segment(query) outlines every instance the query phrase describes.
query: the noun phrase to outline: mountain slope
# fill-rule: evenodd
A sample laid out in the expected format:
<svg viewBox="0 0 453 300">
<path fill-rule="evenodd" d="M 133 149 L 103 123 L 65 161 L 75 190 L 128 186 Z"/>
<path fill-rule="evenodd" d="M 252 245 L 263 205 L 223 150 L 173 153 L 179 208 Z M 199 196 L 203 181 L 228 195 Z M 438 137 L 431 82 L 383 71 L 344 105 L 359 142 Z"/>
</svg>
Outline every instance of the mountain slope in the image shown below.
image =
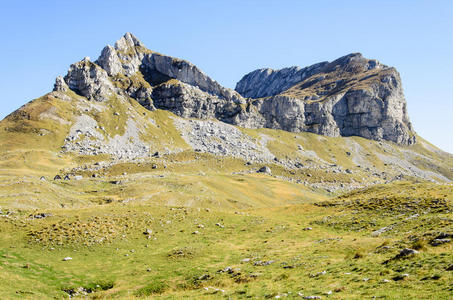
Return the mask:
<svg viewBox="0 0 453 300">
<path fill-rule="evenodd" d="M 311 81 L 320 74 L 312 72 L 305 80 L 289 78 L 279 89 L 278 94 L 258 99 L 244 98 L 238 93 L 222 87 L 190 63 L 148 50 L 132 34 L 126 34 L 113 47 L 107 46 L 96 63 L 86 58 L 72 65 L 66 77 L 57 77 L 53 91 L 30 102 L 0 121 L 0 298 L 85 298 L 225 299 L 323 297 L 361 299 L 373 296 L 391 299 L 412 299 L 425 295 L 437 299 L 447 299 L 451 295 L 452 269 L 452 204 L 453 157 L 415 135 L 416 143 L 349 137 L 320 135 L 306 131 L 305 123 L 297 123 L 298 118 L 309 118 L 308 110 L 299 114 L 298 107 L 323 106 L 339 94 L 351 95 L 352 91 L 384 88 L 391 98 L 397 96 L 401 86 L 394 70 L 383 67 L 366 71 L 349 71 L 350 62 L 322 63 L 323 81 Z M 347 80 L 321 99 L 302 99 L 302 94 L 328 91 L 323 82 L 334 82 L 336 77 Z M 382 100 L 371 96 L 352 103 L 354 107 Z M 376 78 L 394 78 L 383 86 Z M 418 250 L 404 257 L 405 248 Z M 280 82 L 276 74 L 269 82 Z M 263 107 L 276 108 L 273 113 Z"/>
<path fill-rule="evenodd" d="M 268 106 L 278 108 L 278 118 L 306 117 L 308 113 L 293 115 L 281 108 L 297 104 L 322 106 L 333 98 L 338 99 L 337 93 L 348 95 L 355 92 L 364 85 L 373 87 L 379 77 L 379 82 L 396 74 L 394 70 L 356 54 L 345 57 L 331 63 L 323 63 L 302 72 L 308 79 L 292 86 L 284 85 L 285 91 L 268 99 L 244 99 L 233 91 L 223 88 L 190 63 L 147 50 L 132 34 L 126 34 L 113 47 L 106 46 L 96 64 L 87 58 L 71 66 L 65 78 L 57 78 L 53 92 L 31 102 L 1 121 L 0 127 L 2 159 L 1 166 L 7 172 L 51 174 L 77 167 L 82 159 L 88 162 L 110 159 L 114 162 L 147 159 L 158 152 L 162 155 L 172 155 L 188 151 L 205 152 L 260 164 L 272 164 L 287 170 L 289 179 L 331 191 L 347 189 L 391 180 L 402 175 L 428 180 L 447 181 L 452 180 L 453 160 L 450 154 L 441 151 L 420 138 L 414 145 L 404 146 L 385 141 L 377 142 L 356 137 L 336 138 L 268 129 L 254 129 L 252 114 L 260 107 Z M 322 85 L 320 80 L 300 90 L 302 84 L 321 74 L 328 82 L 338 77 L 342 84 L 324 99 L 307 101 L 287 98 L 290 93 L 313 91 L 318 93 Z M 343 188 L 334 182 L 326 182 L 320 175 L 316 183 L 307 176 L 308 172 L 327 173 L 336 181 L 347 169 L 358 178 L 356 183 L 343 180 Z M 242 124 L 247 122 L 253 128 L 236 127 L 215 119 Z M 371 118 L 365 114 L 358 114 L 365 118 Z M 390 80 L 397 85 L 399 80 Z M 288 122 L 292 126 L 298 122 Z M 273 81 L 279 81 L 275 75 Z"/>
</svg>

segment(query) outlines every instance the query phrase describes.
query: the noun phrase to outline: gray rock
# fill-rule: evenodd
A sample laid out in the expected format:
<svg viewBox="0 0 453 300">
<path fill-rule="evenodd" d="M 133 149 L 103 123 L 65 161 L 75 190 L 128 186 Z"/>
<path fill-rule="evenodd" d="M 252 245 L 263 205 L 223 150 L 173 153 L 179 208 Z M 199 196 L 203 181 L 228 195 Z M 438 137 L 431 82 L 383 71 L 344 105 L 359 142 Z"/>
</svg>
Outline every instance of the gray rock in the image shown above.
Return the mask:
<svg viewBox="0 0 453 300">
<path fill-rule="evenodd" d="M 252 98 L 259 98 L 277 95 L 278 94 L 286 90 L 297 83 L 302 81 L 307 78 L 320 72 L 322 69 L 328 62 L 323 62 L 304 68 L 302 68 L 295 66 L 278 70 L 275 70 L 267 68 L 260 69 L 247 74 L 238 82 L 235 89 L 238 92 L 245 97 Z"/>
<path fill-rule="evenodd" d="M 107 45 L 102 51 L 100 56 L 96 62 L 97 64 L 103 68 L 107 72 L 109 76 L 112 76 L 122 72 L 123 68 L 115 48 L 109 45 Z"/>
<path fill-rule="evenodd" d="M 451 241 L 452 240 L 448 238 L 445 238 L 441 239 L 434 239 L 429 243 L 433 246 L 438 246 L 446 243 L 450 243 Z"/>
<path fill-rule="evenodd" d="M 264 99 L 258 99 L 252 103 L 265 119 L 253 125 L 260 127 L 275 128 L 295 132 L 306 131 L 331 136 L 361 136 L 369 139 L 380 140 L 388 140 L 402 144 L 411 144 L 415 142 L 413 130 L 407 114 L 406 104 L 399 75 L 395 69 L 383 65 L 374 60 L 364 59 L 361 54 L 350 54 L 330 63 L 323 63 L 311 66 L 307 70 L 293 67 L 277 71 L 261 69 L 248 74 L 238 83 L 236 90 L 244 96 L 256 98 L 269 97 Z M 300 83 L 300 95 L 289 92 L 285 94 L 290 87 Z M 358 78 L 362 79 L 351 87 L 347 83 Z"/>
<path fill-rule="evenodd" d="M 32 215 L 32 218 L 35 219 L 41 219 L 49 217 L 53 216 L 52 215 L 51 213 L 40 213 L 38 214 Z"/>
<path fill-rule="evenodd" d="M 90 100 L 104 101 L 115 95 L 126 98 L 131 97 L 149 110 L 160 109 L 168 110 L 183 118 L 216 119 L 231 124 L 249 128 L 270 128 L 296 132 L 310 132 L 330 136 L 359 136 L 376 140 L 387 140 L 402 144 L 411 144 L 415 142 L 415 135 L 408 117 L 400 76 L 395 69 L 381 64 L 375 60 L 367 59 L 357 53 L 344 56 L 330 63 L 323 62 L 305 68 L 293 67 L 279 70 L 261 69 L 245 75 L 238 83 L 235 91 L 223 87 L 190 62 L 150 51 L 132 34 L 127 33 L 113 46 L 106 46 L 97 61 L 93 63 L 87 58 L 72 65 L 64 79 L 57 78 L 54 91 L 66 91 L 68 88 Z"/>
<path fill-rule="evenodd" d="M 394 258 L 401 258 L 405 257 L 412 256 L 419 253 L 417 250 L 406 248 L 405 248 L 400 251 L 400 253 Z"/>
<path fill-rule="evenodd" d="M 63 78 L 70 89 L 80 95 L 85 97 L 90 100 L 103 101 L 108 99 L 113 94 L 114 88 L 112 83 L 106 71 L 94 63 L 89 60 L 89 58 L 84 58 L 83 60 L 71 65 L 67 75 Z"/>
<path fill-rule="evenodd" d="M 261 167 L 258 171 L 259 173 L 263 173 L 270 174 L 272 173 L 270 168 L 266 166 Z"/>
<path fill-rule="evenodd" d="M 64 79 L 62 76 L 58 76 L 55 81 L 54 87 L 53 91 L 61 92 L 65 92 L 69 90 L 69 88 Z"/>
</svg>

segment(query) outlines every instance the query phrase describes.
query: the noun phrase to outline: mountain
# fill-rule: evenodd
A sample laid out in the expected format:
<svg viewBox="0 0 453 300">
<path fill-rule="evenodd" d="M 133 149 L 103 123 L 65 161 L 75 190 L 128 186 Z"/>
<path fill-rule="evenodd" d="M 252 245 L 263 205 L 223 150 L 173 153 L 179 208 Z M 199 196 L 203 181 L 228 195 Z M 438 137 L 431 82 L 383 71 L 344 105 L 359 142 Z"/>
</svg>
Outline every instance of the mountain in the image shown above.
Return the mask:
<svg viewBox="0 0 453 300">
<path fill-rule="evenodd" d="M 278 128 L 294 132 L 307 131 L 330 136 L 359 136 L 376 140 L 387 140 L 406 145 L 415 143 L 415 133 L 409 120 L 400 77 L 396 69 L 384 65 L 375 60 L 366 59 L 360 53 L 355 53 L 340 58 L 332 62 L 323 62 L 304 68 L 295 67 L 278 70 L 262 69 L 254 71 L 246 75 L 238 82 L 236 89 L 241 95 L 255 99 L 253 104 L 266 119 L 265 127 L 272 128 Z"/>
<path fill-rule="evenodd" d="M 180 299 L 313 297 L 332 297 L 358 299 L 371 295 L 391 299 L 416 298 L 425 293 L 439 300 L 450 297 L 452 247 L 453 155 L 442 151 L 415 133 L 408 118 L 400 77 L 395 69 L 356 54 L 304 68 L 293 67 L 280 70 L 262 69 L 246 74 L 233 90 L 223 87 L 191 63 L 149 50 L 133 34 L 127 33 L 112 46 L 106 46 L 97 60 L 84 59 L 71 65 L 66 75 L 57 77 L 52 91 L 24 105 L 0 122 L 0 279 L 0 298 L 130 298 L 153 297 Z"/>
<path fill-rule="evenodd" d="M 304 68 L 295 67 L 279 70 L 261 69 L 248 74 L 237 83 L 237 93 L 221 86 L 189 62 L 156 53 L 149 50 L 132 34 L 128 33 L 112 46 L 105 47 L 97 61 L 93 63 L 87 58 L 71 66 L 67 75 L 57 79 L 55 91 L 64 91 L 66 85 L 77 94 L 96 101 L 104 101 L 114 94 L 133 98 L 148 109 L 159 109 L 168 110 L 182 117 L 190 117 L 203 119 L 214 118 L 230 124 L 248 128 L 267 128 L 298 132 L 306 131 L 329 136 L 359 136 L 376 140 L 387 140 L 402 144 L 414 144 L 415 135 L 408 116 L 401 81 L 397 71 L 374 60 L 365 59 L 359 54 L 347 55 L 331 63 L 325 62 Z"/>
</svg>

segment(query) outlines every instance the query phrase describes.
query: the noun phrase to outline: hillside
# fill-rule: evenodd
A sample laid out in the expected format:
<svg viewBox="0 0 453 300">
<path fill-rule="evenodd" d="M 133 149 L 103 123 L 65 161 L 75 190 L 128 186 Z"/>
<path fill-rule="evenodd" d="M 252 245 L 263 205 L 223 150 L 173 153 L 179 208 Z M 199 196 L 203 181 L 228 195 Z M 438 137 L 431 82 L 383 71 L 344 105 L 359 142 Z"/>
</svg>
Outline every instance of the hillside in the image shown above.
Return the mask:
<svg viewBox="0 0 453 300">
<path fill-rule="evenodd" d="M 453 252 L 452 247 L 453 155 L 442 151 L 415 133 L 408 117 L 400 77 L 395 69 L 354 54 L 306 68 L 255 71 L 243 77 L 234 91 L 223 87 L 189 62 L 149 50 L 129 32 L 112 46 L 105 47 L 96 62 L 86 58 L 70 66 L 67 76 L 57 78 L 53 91 L 26 104 L 0 122 L 0 279 L 0 298 L 123 298 L 146 297 L 167 299 L 194 298 L 296 298 L 314 296 L 338 299 L 361 299 L 373 296 L 390 299 L 424 298 L 448 299 L 451 294 Z M 408 255 L 397 256 L 405 247 L 418 250 Z"/>
</svg>

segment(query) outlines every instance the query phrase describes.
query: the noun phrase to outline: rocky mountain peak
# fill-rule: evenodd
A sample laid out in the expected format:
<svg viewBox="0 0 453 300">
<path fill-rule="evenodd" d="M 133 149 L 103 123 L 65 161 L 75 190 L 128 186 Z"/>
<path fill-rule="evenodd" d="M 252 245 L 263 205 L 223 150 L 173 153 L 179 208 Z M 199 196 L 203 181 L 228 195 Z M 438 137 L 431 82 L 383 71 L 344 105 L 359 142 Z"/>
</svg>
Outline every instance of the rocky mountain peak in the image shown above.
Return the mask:
<svg viewBox="0 0 453 300">
<path fill-rule="evenodd" d="M 159 109 L 168 110 L 179 116 L 204 119 L 215 118 L 224 122 L 250 128 L 272 128 L 295 132 L 307 131 L 330 136 L 347 136 L 356 135 L 375 140 L 385 139 L 404 144 L 414 143 L 414 134 L 408 116 L 400 78 L 396 70 L 388 67 L 375 60 L 365 58 L 359 53 L 352 53 L 331 62 L 321 62 L 304 68 L 296 66 L 275 70 L 267 68 L 254 71 L 244 76 L 237 84 L 236 91 L 223 87 L 190 62 L 154 52 L 148 49 L 132 34 L 127 33 L 116 42 L 114 47 L 107 45 L 102 51 L 98 59 L 93 63 L 88 57 L 72 65 L 64 79 L 57 78 L 54 89 L 58 91 L 69 89 L 89 100 L 106 101 L 112 97 L 133 98 L 149 110 Z"/>
<path fill-rule="evenodd" d="M 238 82 L 236 89 L 242 96 L 258 99 L 252 103 L 258 107 L 267 120 L 265 127 L 277 128 L 292 131 L 307 131 L 330 136 L 348 136 L 355 135 L 376 140 L 384 139 L 404 144 L 411 144 L 415 142 L 414 132 L 407 113 L 406 103 L 399 74 L 395 69 L 382 64 L 376 60 L 363 57 L 361 53 L 352 53 L 339 58 L 331 62 L 323 62 L 304 68 L 294 67 L 277 70 L 265 69 L 260 69 L 247 74 Z"/>
<path fill-rule="evenodd" d="M 347 72 L 356 73 L 365 72 L 369 70 L 377 69 L 382 68 L 388 68 L 384 65 L 378 61 L 374 59 L 368 59 L 364 57 L 361 53 L 352 53 L 341 57 L 326 65 L 323 72 L 331 72 L 337 70 L 341 70 Z"/>
<path fill-rule="evenodd" d="M 143 43 L 136 37 L 132 34 L 128 32 L 115 43 L 115 49 L 120 51 L 124 51 L 125 52 L 132 48 L 137 47 L 135 46 L 141 47 L 145 47 Z"/>
</svg>

